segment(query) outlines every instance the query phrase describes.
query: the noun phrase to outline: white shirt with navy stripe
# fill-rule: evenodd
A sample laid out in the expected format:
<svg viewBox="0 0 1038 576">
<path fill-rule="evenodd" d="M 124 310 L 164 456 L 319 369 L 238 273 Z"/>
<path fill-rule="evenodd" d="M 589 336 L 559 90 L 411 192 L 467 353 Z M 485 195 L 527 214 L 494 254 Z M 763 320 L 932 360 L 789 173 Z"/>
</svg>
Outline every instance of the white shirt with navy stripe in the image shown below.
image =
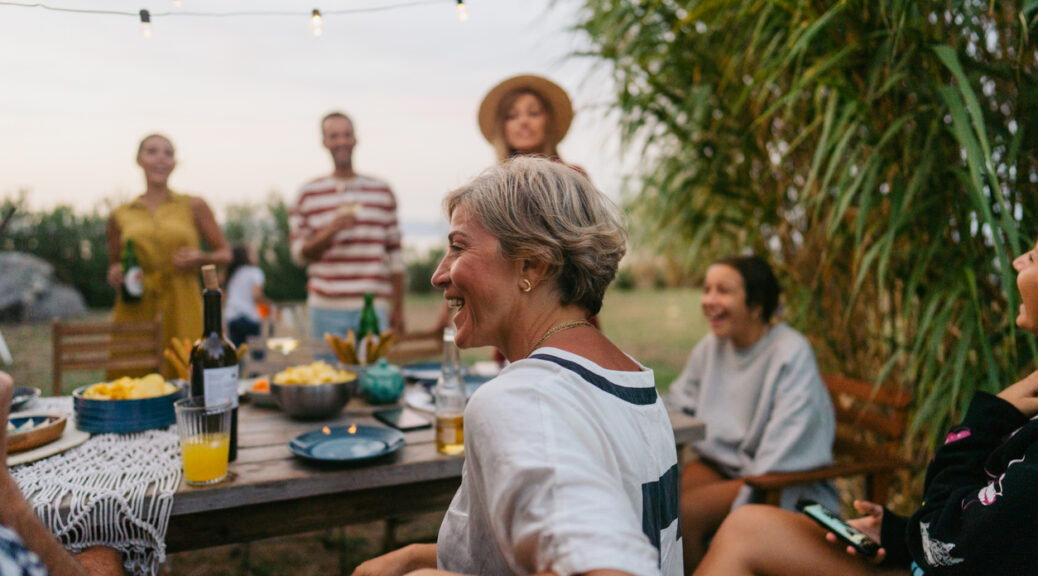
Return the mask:
<svg viewBox="0 0 1038 576">
<path fill-rule="evenodd" d="M 439 533 L 437 551 L 439 568 L 467 574 L 527 574 L 551 570 L 562 576 L 598 569 L 615 569 L 638 575 L 683 575 L 677 503 L 679 482 L 674 436 L 667 412 L 655 389 L 653 371 L 625 372 L 605 369 L 577 355 L 547 346 L 505 368 L 498 377 L 477 389 L 466 408 L 464 424 L 465 460 L 461 486 L 450 506 Z"/>
</svg>

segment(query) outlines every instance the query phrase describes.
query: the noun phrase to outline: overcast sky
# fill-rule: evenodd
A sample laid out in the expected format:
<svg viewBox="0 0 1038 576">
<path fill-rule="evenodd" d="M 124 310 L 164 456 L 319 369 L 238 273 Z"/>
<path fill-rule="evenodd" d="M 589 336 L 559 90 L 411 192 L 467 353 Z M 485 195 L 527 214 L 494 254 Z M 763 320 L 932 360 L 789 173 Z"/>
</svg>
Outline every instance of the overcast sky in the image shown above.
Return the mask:
<svg viewBox="0 0 1038 576">
<path fill-rule="evenodd" d="M 483 95 L 498 81 L 518 73 L 537 73 L 550 77 L 568 90 L 579 112 L 560 150 L 565 160 L 584 166 L 598 187 L 616 198 L 621 175 L 616 124 L 600 110 L 611 94 L 607 73 L 591 73 L 591 62 L 568 57 L 580 44 L 580 38 L 566 31 L 573 21 L 573 1 L 562 0 L 553 8 L 548 0 L 468 0 L 469 21 L 458 22 L 454 0 L 387 11 L 335 16 L 327 11 L 399 4 L 398 0 L 184 0 L 184 8 L 174 8 L 171 1 L 83 0 L 43 0 L 50 6 L 134 12 L 146 7 L 153 14 L 154 38 L 142 39 L 136 17 L 81 14 L 0 5 L 0 196 L 7 197 L 27 188 L 33 209 L 64 203 L 88 211 L 106 198 L 126 199 L 143 191 L 142 175 L 133 160 L 139 138 L 153 130 L 169 134 L 177 149 L 179 166 L 170 179 L 173 189 L 204 196 L 219 213 L 228 204 L 263 200 L 273 190 L 291 202 L 300 183 L 331 170 L 330 159 L 320 143 L 319 120 L 329 110 L 340 109 L 354 117 L 359 141 L 354 157 L 356 170 L 387 179 L 397 194 L 403 220 L 441 219 L 440 201 L 445 192 L 494 162 L 492 150 L 480 134 L 474 117 Z M 296 11 L 299 15 L 222 17 L 160 16 L 176 12 Z M 323 36 L 314 37 L 308 28 L 312 6 L 326 12 Z"/>
</svg>

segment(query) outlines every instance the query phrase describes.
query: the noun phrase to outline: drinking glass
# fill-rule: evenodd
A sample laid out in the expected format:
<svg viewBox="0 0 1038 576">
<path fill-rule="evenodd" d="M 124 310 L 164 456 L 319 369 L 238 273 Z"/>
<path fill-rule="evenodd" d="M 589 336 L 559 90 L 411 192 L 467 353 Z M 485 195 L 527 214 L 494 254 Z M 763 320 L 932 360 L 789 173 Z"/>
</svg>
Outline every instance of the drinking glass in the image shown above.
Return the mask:
<svg viewBox="0 0 1038 576">
<path fill-rule="evenodd" d="M 182 454 L 185 481 L 190 485 L 199 486 L 214 484 L 223 480 L 227 475 L 230 438 L 231 411 L 232 406 L 230 402 L 206 405 L 203 397 L 193 397 L 179 400 L 174 404 Z"/>
</svg>

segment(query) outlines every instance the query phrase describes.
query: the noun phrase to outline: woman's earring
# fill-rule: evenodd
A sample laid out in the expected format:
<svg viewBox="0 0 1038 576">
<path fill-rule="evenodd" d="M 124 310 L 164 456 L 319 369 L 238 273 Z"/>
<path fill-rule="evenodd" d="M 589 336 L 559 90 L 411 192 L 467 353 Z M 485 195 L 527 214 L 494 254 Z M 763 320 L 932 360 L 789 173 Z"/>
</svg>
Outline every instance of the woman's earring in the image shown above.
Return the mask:
<svg viewBox="0 0 1038 576">
<path fill-rule="evenodd" d="M 522 291 L 525 293 L 529 293 L 532 289 L 532 284 L 528 279 L 524 278 L 520 281 L 523 283 Z"/>
</svg>

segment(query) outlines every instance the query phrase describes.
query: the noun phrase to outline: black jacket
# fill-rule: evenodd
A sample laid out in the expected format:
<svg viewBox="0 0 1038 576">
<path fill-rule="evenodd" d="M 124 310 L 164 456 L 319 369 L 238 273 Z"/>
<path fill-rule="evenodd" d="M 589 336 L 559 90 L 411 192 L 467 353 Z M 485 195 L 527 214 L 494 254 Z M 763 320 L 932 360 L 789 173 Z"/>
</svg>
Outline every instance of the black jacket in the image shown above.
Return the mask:
<svg viewBox="0 0 1038 576">
<path fill-rule="evenodd" d="M 1038 574 L 1038 420 L 1030 420 L 1008 402 L 984 392 L 977 392 L 962 423 L 951 430 L 928 468 L 922 506 L 908 519 L 886 511 L 883 518 L 881 541 L 887 550 L 889 563 L 906 566 L 913 560 L 928 575 L 989 575 Z"/>
</svg>

